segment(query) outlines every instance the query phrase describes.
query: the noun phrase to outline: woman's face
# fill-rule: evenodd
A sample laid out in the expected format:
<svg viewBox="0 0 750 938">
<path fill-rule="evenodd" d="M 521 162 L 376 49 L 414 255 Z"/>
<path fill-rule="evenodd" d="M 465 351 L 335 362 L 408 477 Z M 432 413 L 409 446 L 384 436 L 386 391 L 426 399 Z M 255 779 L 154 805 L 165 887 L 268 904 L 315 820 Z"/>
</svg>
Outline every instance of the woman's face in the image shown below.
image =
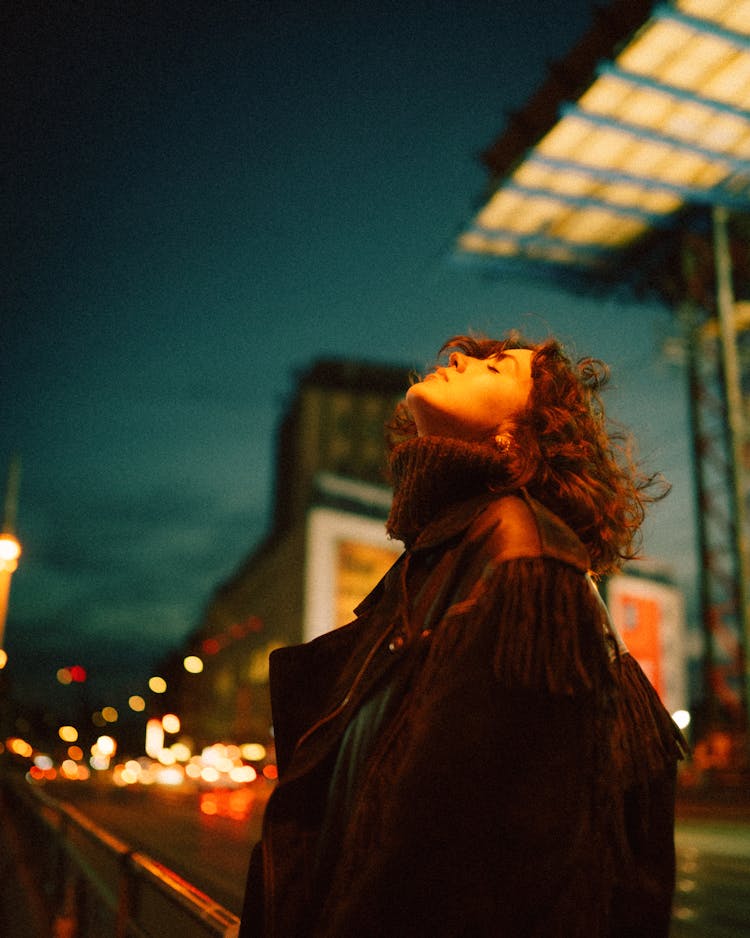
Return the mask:
<svg viewBox="0 0 750 938">
<path fill-rule="evenodd" d="M 498 356 L 485 359 L 474 358 L 459 352 L 452 352 L 447 367 L 440 367 L 409 389 L 406 396 L 407 406 L 415 422 L 419 436 L 442 436 L 473 441 L 484 439 L 500 430 L 506 421 L 526 406 L 532 386 L 531 369 L 532 349 L 510 349 Z"/>
</svg>

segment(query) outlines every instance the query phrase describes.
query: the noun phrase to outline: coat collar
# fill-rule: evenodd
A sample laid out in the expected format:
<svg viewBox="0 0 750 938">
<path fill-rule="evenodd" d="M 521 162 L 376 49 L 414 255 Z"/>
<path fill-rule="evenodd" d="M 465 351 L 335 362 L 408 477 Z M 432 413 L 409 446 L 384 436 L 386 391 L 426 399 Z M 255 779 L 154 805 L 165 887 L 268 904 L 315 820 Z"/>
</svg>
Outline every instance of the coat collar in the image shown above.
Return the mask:
<svg viewBox="0 0 750 938">
<path fill-rule="evenodd" d="M 468 500 L 452 504 L 424 527 L 415 540 L 411 548 L 411 552 L 417 552 L 435 547 L 458 536 L 468 529 L 478 517 L 497 496 L 491 493 L 485 492 Z"/>
<path fill-rule="evenodd" d="M 589 570 L 590 560 L 587 550 L 572 529 L 556 515 L 527 493 L 526 489 L 519 489 L 512 497 L 522 498 L 532 513 L 542 554 L 565 561 L 585 571 Z M 416 538 L 409 552 L 414 553 L 436 547 L 462 535 L 491 506 L 496 505 L 505 497 L 486 492 L 467 500 L 453 504 L 425 526 Z"/>
</svg>

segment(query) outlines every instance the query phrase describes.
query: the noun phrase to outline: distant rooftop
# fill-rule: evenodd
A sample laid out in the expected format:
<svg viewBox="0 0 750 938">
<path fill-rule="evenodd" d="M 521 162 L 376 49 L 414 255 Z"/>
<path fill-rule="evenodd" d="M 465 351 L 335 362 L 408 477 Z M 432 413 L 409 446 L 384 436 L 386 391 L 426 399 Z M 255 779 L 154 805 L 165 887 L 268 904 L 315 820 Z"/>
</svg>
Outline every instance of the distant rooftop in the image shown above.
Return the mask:
<svg viewBox="0 0 750 938">
<path fill-rule="evenodd" d="M 299 375 L 300 386 L 312 385 L 328 388 L 338 388 L 357 391 L 375 390 L 381 394 L 395 394 L 404 393 L 408 386 L 409 368 L 368 362 L 332 358 L 318 360 L 310 368 Z"/>
</svg>

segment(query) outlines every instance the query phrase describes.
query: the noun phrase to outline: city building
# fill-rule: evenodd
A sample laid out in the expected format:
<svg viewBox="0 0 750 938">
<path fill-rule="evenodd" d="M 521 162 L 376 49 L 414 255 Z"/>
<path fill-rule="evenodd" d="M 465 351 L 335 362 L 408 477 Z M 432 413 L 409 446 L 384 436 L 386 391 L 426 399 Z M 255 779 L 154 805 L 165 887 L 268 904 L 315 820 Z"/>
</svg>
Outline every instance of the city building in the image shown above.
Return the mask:
<svg viewBox="0 0 750 938">
<path fill-rule="evenodd" d="M 391 492 L 386 480 L 385 425 L 408 385 L 408 369 L 360 362 L 321 360 L 301 375 L 278 432 L 273 516 L 268 534 L 231 577 L 216 588 L 201 622 L 184 646 L 167 662 L 168 706 L 180 714 L 183 729 L 198 745 L 222 739 L 266 743 L 272 724 L 268 688 L 268 657 L 273 648 L 306 640 L 353 619 L 353 610 L 401 552 L 401 543 L 387 540 L 384 524 L 390 505 Z"/>
</svg>

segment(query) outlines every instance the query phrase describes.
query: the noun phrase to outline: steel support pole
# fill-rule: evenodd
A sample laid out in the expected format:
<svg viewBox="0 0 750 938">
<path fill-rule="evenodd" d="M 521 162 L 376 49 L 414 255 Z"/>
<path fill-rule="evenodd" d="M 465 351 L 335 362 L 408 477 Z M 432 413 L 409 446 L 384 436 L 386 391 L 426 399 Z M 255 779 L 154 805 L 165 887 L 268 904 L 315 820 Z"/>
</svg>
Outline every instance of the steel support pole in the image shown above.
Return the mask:
<svg viewBox="0 0 750 938">
<path fill-rule="evenodd" d="M 701 353 L 700 318 L 696 305 L 687 300 L 681 304 L 678 312 L 686 343 L 690 431 L 692 447 L 696 513 L 696 533 L 699 557 L 699 594 L 703 637 L 702 686 L 703 702 L 700 725 L 695 727 L 702 735 L 707 727 L 713 728 L 717 723 L 717 704 L 713 675 L 715 665 L 713 628 L 712 628 L 714 597 L 712 570 L 712 546 L 708 532 L 709 524 L 706 515 L 710 503 L 705 451 L 706 441 L 706 431 L 703 424 L 702 406 L 704 402 L 703 381 L 699 365 Z"/>
<path fill-rule="evenodd" d="M 728 230 L 728 212 L 724 206 L 714 206 L 713 211 L 713 234 L 718 322 L 724 377 L 731 460 L 730 465 L 735 525 L 735 547 L 737 582 L 738 621 L 741 633 L 738 637 L 742 664 L 742 689 L 746 727 L 750 725 L 750 673 L 748 669 L 748 648 L 750 640 L 750 611 L 748 607 L 748 589 L 750 585 L 750 556 L 748 550 L 745 469 L 743 463 L 743 449 L 746 433 L 741 377 L 738 354 L 734 296 Z"/>
</svg>

